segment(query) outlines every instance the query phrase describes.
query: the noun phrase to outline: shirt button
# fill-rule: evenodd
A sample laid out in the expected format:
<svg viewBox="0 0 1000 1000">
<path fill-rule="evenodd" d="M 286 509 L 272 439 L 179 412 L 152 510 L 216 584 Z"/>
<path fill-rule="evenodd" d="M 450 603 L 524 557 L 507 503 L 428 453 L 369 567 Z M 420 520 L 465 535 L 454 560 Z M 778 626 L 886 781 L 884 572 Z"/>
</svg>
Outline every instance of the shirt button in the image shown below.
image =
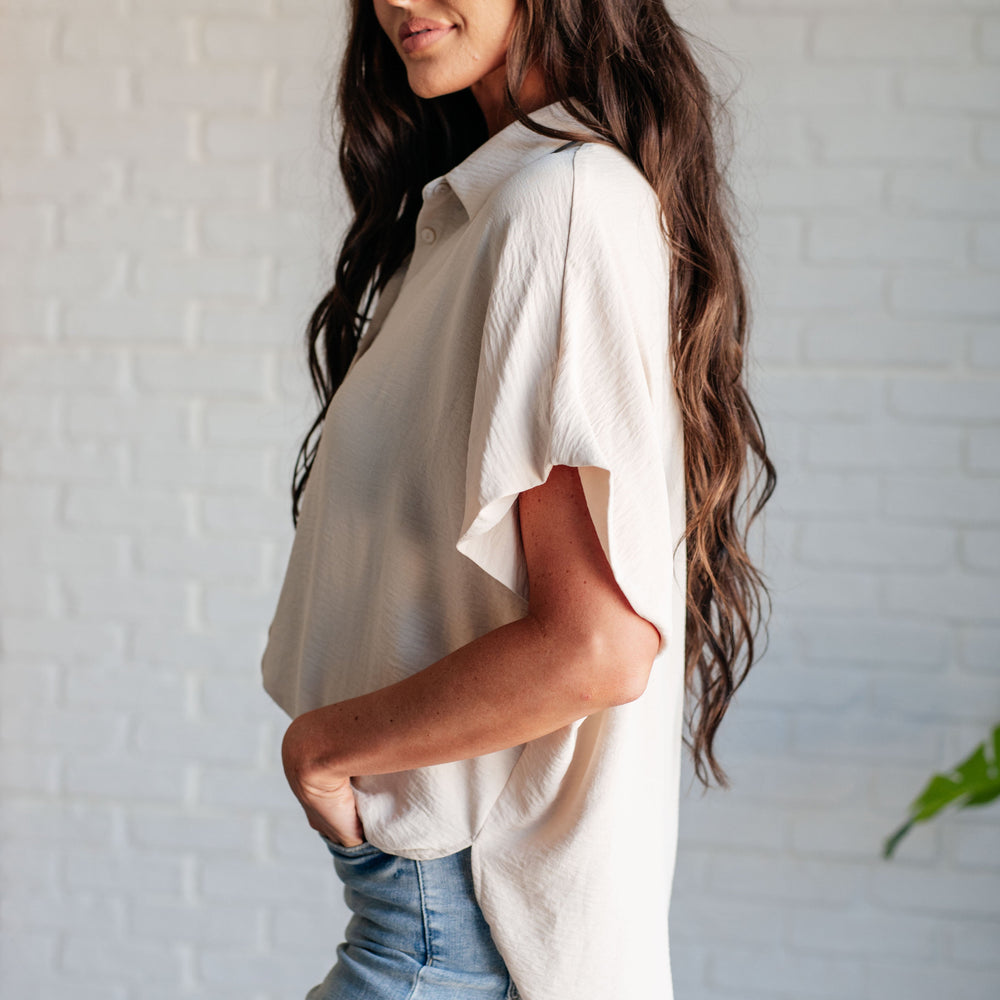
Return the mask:
<svg viewBox="0 0 1000 1000">
<path fill-rule="evenodd" d="M 422 242 L 429 244 L 433 243 L 436 238 L 436 233 L 434 229 L 430 227 L 423 227 L 420 234 Z"/>
</svg>

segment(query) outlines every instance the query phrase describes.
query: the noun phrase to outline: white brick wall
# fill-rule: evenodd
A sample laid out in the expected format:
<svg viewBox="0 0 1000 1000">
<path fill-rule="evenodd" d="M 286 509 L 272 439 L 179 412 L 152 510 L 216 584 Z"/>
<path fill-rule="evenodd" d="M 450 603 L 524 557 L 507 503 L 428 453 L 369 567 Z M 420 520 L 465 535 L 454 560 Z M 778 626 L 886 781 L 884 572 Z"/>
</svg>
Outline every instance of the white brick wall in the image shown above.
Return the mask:
<svg viewBox="0 0 1000 1000">
<path fill-rule="evenodd" d="M 996 249 L 1000 186 L 996 143 L 1000 74 L 995 37 L 1000 9 L 994 0 L 723 0 L 689 6 L 686 21 L 735 59 L 718 59 L 720 77 L 743 80 L 733 104 L 743 145 L 734 176 L 750 229 L 748 252 L 756 279 L 755 385 L 779 466 L 779 487 L 765 532 L 775 607 L 770 651 L 737 697 L 722 734 L 722 757 L 735 786 L 729 793 L 692 794 L 683 802 L 678 881 L 671 912 L 678 1000 L 827 997 L 882 1000 L 959 996 L 983 1000 L 1000 994 L 1000 815 L 995 807 L 914 829 L 888 863 L 878 853 L 928 773 L 958 761 L 1000 718 L 1000 559 L 1000 273 Z"/>
<path fill-rule="evenodd" d="M 0 14 L 0 640 L 3 656 L 0 724 L 2 1000 L 284 999 L 302 995 L 331 965 L 345 918 L 334 873 L 283 784 L 276 758 L 284 718 L 260 690 L 257 665 L 291 538 L 287 489 L 295 448 L 312 411 L 299 344 L 305 320 L 324 284 L 342 216 L 320 101 L 336 61 L 340 7 L 312 0 L 7 0 Z M 685 793 L 672 924 L 677 1000 L 994 998 L 1000 990 L 1000 815 L 995 807 L 915 829 L 890 863 L 878 851 L 929 771 L 956 762 L 1000 715 L 1000 17 L 997 0 L 686 0 L 678 16 L 723 51 L 713 72 L 742 84 L 733 101 L 740 144 L 734 178 L 744 204 L 756 310 L 754 384 L 781 474 L 765 537 L 775 604 L 771 648 L 737 696 L 719 739 L 733 790 Z"/>
</svg>

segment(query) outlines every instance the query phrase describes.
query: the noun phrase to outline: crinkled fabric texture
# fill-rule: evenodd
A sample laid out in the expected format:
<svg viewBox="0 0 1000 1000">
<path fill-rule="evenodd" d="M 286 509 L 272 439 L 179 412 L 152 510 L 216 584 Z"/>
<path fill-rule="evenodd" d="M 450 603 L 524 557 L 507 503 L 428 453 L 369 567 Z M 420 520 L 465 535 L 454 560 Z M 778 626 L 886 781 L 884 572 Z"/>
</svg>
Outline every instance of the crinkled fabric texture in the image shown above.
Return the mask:
<svg viewBox="0 0 1000 1000">
<path fill-rule="evenodd" d="M 667 918 L 676 849 L 683 697 L 685 592 L 683 440 L 668 358 L 668 249 L 660 231 L 656 193 L 622 152 L 594 141 L 567 145 L 513 123 L 425 189 L 413 253 L 384 289 L 356 360 L 330 406 L 263 660 L 265 687 L 290 716 L 394 683 L 526 611 L 527 581 L 517 522 L 518 493 L 544 482 L 554 464 L 579 467 L 592 518 L 617 581 L 635 610 L 658 628 L 662 642 L 646 691 L 638 700 L 599 713 L 524 745 L 469 760 L 353 780 L 367 837 L 382 850 L 408 858 L 436 858 L 470 847 L 476 895 L 504 961 L 524 1000 L 672 1000 Z M 557 104 L 531 116 L 555 127 L 580 128 Z"/>
</svg>

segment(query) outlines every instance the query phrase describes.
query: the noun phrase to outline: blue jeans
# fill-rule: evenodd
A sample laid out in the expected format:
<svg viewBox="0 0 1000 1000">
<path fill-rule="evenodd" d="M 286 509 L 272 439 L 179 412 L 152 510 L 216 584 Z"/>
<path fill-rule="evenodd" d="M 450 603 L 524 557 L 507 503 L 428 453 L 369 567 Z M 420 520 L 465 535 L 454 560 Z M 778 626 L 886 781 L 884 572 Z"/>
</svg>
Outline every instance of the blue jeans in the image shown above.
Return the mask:
<svg viewBox="0 0 1000 1000">
<path fill-rule="evenodd" d="M 518 995 L 474 895 L 470 860 L 471 848 L 434 860 L 414 860 L 388 854 L 366 842 L 351 848 L 342 846 L 324 837 L 336 870 L 345 887 L 345 900 L 353 914 L 346 928 L 346 941 L 337 947 L 337 961 L 323 982 L 308 992 L 307 1000 L 518 1000 Z"/>
</svg>

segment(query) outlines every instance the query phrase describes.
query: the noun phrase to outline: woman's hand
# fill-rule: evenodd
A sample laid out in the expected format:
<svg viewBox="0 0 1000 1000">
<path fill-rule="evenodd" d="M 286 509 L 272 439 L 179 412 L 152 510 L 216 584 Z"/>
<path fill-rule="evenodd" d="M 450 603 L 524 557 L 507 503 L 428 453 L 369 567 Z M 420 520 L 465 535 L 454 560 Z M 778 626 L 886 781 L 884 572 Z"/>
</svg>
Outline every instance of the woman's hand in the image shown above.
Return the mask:
<svg viewBox="0 0 1000 1000">
<path fill-rule="evenodd" d="M 315 749 L 311 747 L 309 718 L 307 713 L 293 721 L 287 730 L 282 745 L 282 760 L 286 777 L 290 786 L 303 808 L 310 826 L 322 835 L 347 847 L 357 846 L 366 839 L 357 809 L 355 795 L 349 776 L 337 775 L 326 771 L 315 763 Z"/>
</svg>

